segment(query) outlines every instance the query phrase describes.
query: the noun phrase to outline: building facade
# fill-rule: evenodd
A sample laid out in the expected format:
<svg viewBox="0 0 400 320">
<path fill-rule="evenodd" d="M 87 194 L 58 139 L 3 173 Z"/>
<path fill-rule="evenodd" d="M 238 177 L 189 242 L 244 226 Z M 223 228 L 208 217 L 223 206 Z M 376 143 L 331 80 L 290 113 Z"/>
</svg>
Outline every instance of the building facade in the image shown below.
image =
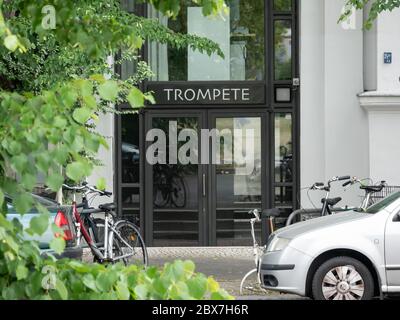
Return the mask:
<svg viewBox="0 0 400 320">
<path fill-rule="evenodd" d="M 400 143 L 400 44 L 400 10 L 380 16 L 371 30 L 363 30 L 364 13 L 356 12 L 345 23 L 337 23 L 346 1 L 342 0 L 229 0 L 229 14 L 222 18 L 204 18 L 199 8 L 184 5 L 176 20 L 167 19 L 151 8 L 126 1 L 127 10 L 155 18 L 175 31 L 200 35 L 218 42 L 224 54 L 224 58 L 215 54 L 210 57 L 190 49 L 177 50 L 162 44 L 146 43 L 143 53 L 155 76 L 144 83 L 143 89 L 154 92 L 156 104 L 147 106 L 138 114 L 103 117 L 98 131 L 109 138 L 110 149 L 101 151 L 99 157 L 105 165 L 98 168 L 90 179 L 105 177 L 114 191 L 120 214 L 138 220 L 147 243 L 152 246 L 238 246 L 251 244 L 247 211 L 256 208 L 280 208 L 282 213 L 276 224 L 283 225 L 287 216 L 294 208 L 318 205 L 322 194 L 314 193 L 307 196 L 303 188 L 336 175 L 350 175 L 377 181 L 384 180 L 393 185 L 400 183 L 400 168 L 396 166 Z M 345 190 L 338 186 L 333 191 L 343 198 L 343 204 L 357 204 L 359 193 L 356 189 Z M 136 71 L 132 64 L 123 64 L 118 68 L 122 78 L 127 78 Z M 261 224 L 256 232 L 264 240 L 269 228 Z"/>
</svg>

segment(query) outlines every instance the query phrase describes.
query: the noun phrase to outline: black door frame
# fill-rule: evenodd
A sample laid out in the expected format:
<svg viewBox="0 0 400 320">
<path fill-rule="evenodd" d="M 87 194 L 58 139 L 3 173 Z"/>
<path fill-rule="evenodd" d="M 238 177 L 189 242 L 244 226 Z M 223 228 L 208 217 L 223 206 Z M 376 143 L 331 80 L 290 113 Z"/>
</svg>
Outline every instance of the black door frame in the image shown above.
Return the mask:
<svg viewBox="0 0 400 320">
<path fill-rule="evenodd" d="M 272 200 L 270 196 L 270 192 L 268 193 L 270 177 L 270 163 L 271 157 L 268 157 L 268 149 L 272 149 L 272 144 L 266 144 L 265 141 L 269 141 L 271 128 L 269 119 L 270 113 L 267 109 L 253 108 L 239 110 L 210 109 L 208 111 L 208 128 L 212 129 L 216 127 L 216 118 L 252 117 L 261 119 L 261 159 L 262 163 L 261 184 L 261 210 L 271 207 Z M 209 196 L 208 197 L 208 212 L 209 226 L 208 237 L 210 246 L 217 246 L 217 241 L 216 226 L 217 222 L 216 197 L 216 164 L 210 164 L 207 171 Z M 268 231 L 264 223 L 261 226 L 261 236 L 264 240 Z M 273 149 L 271 153 L 273 154 Z"/>
<path fill-rule="evenodd" d="M 145 152 L 141 152 L 143 156 L 145 172 L 144 175 L 144 181 L 150 182 L 144 184 L 144 196 L 145 204 L 144 208 L 145 216 L 145 240 L 148 247 L 153 245 L 153 185 L 153 174 L 152 165 L 145 160 Z M 169 109 L 167 110 L 146 110 L 144 117 L 144 133 L 143 137 L 145 150 L 151 145 L 151 142 L 145 141 L 145 137 L 148 130 L 152 128 L 152 120 L 155 118 L 168 118 L 191 117 L 197 117 L 199 120 L 199 131 L 206 126 L 206 111 L 202 110 L 198 111 L 194 110 L 185 110 L 184 114 L 179 110 Z M 205 241 L 204 236 L 205 222 L 206 206 L 202 191 L 203 189 L 203 177 L 205 166 L 199 163 L 198 168 L 198 220 L 199 224 L 198 228 L 199 236 L 198 240 L 199 242 L 199 246 L 204 245 Z M 199 148 L 199 159 L 201 159 L 201 148 Z"/>
<path fill-rule="evenodd" d="M 270 182 L 271 178 L 271 159 L 274 154 L 273 149 L 273 144 L 270 143 L 271 139 L 271 128 L 270 113 L 267 109 L 253 108 L 245 109 L 241 111 L 224 108 L 216 109 L 204 109 L 199 111 L 185 109 L 183 116 L 182 109 L 168 109 L 164 110 L 156 109 L 149 109 L 144 112 L 144 137 L 148 130 L 152 128 L 152 120 L 155 118 L 173 118 L 186 116 L 199 118 L 199 130 L 204 129 L 211 129 L 215 128 L 215 119 L 219 117 L 229 118 L 240 117 L 257 117 L 261 119 L 261 139 L 262 143 L 261 148 L 262 170 L 261 193 L 261 209 L 270 208 L 273 203 L 272 199 L 271 186 Z M 198 185 L 199 235 L 199 246 L 216 246 L 216 225 L 217 221 L 216 216 L 216 166 L 213 164 L 200 164 L 198 166 Z M 144 161 L 144 179 L 147 183 L 144 184 L 144 213 L 145 239 L 148 246 L 153 246 L 153 185 L 152 166 L 146 161 Z M 262 239 L 265 239 L 268 232 L 266 225 L 262 223 Z M 151 142 L 144 141 L 144 151 L 150 146 Z M 202 193 L 204 181 L 207 187 L 206 196 Z M 201 159 L 201 148 L 199 148 L 199 159 Z M 143 157 L 146 152 L 142 152 Z M 202 179 L 205 174 L 205 180 Z"/>
</svg>

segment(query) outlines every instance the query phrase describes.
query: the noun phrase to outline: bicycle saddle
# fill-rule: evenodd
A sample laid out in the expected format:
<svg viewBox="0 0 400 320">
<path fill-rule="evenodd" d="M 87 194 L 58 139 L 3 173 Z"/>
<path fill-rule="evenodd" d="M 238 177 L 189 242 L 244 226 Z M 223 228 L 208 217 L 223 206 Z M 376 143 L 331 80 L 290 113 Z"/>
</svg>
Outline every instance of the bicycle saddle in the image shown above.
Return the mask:
<svg viewBox="0 0 400 320">
<path fill-rule="evenodd" d="M 266 209 L 262 211 L 261 218 L 265 218 L 276 217 L 280 216 L 280 210 L 278 208 L 274 208 L 272 209 Z"/>
<path fill-rule="evenodd" d="M 330 206 L 334 206 L 342 200 L 341 196 L 336 198 L 331 198 L 326 199 L 324 198 L 320 200 L 322 201 L 320 202 L 325 203 L 326 200 L 326 203 Z"/>
<path fill-rule="evenodd" d="M 108 204 L 103 204 L 99 205 L 99 209 L 100 209 L 106 212 L 111 211 L 115 211 L 116 207 L 114 203 L 106 203 Z"/>
<path fill-rule="evenodd" d="M 361 186 L 360 189 L 364 190 L 370 193 L 373 193 L 382 191 L 384 187 L 384 185 L 378 185 L 376 186 Z"/>
</svg>

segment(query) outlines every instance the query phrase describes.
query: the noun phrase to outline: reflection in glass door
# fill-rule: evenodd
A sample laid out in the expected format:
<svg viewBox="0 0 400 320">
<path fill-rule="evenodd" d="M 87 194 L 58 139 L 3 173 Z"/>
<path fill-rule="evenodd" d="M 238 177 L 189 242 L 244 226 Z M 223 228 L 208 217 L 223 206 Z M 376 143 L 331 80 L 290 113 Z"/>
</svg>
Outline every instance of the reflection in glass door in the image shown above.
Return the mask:
<svg viewBox="0 0 400 320">
<path fill-rule="evenodd" d="M 219 162 L 214 166 L 215 182 L 215 191 L 216 245 L 221 246 L 240 246 L 252 244 L 249 229 L 249 218 L 248 211 L 256 208 L 261 210 L 262 192 L 262 163 L 261 140 L 262 132 L 261 128 L 262 124 L 261 117 L 250 117 L 245 116 L 241 117 L 214 117 L 215 127 L 220 134 L 219 145 L 220 157 Z M 261 237 L 261 227 L 258 223 L 256 231 L 257 236 Z"/>
<path fill-rule="evenodd" d="M 199 195 L 199 166 L 195 161 L 185 164 L 185 159 L 196 159 L 198 154 L 198 141 L 195 137 L 199 129 L 199 118 L 187 116 L 183 117 L 152 117 L 152 127 L 155 137 L 155 143 L 160 143 L 159 148 L 147 149 L 147 162 L 152 154 L 158 158 L 158 162 L 152 166 L 152 230 L 154 246 L 200 246 Z M 162 139 L 166 142 L 164 149 Z"/>
</svg>

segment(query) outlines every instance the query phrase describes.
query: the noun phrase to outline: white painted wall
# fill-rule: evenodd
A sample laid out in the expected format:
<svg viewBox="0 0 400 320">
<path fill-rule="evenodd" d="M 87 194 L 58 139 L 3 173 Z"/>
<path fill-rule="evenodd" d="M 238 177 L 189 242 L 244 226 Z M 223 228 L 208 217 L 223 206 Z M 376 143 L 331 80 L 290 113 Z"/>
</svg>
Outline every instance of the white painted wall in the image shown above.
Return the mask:
<svg viewBox="0 0 400 320">
<path fill-rule="evenodd" d="M 400 92 L 400 17 L 400 9 L 396 9 L 391 12 L 384 13 L 378 18 L 377 23 L 377 90 L 383 92 L 393 91 Z M 383 64 L 383 56 L 384 52 L 393 52 L 393 64 Z"/>
<path fill-rule="evenodd" d="M 371 151 L 370 155 L 371 171 L 371 178 L 375 181 L 385 180 L 391 185 L 400 185 L 400 167 L 399 163 L 400 155 L 400 110 L 385 111 L 371 111 L 369 120 L 371 133 L 370 138 L 370 145 Z"/>
<path fill-rule="evenodd" d="M 363 91 L 363 48 L 362 13 L 356 13 L 355 22 L 355 29 L 344 29 L 338 22 L 345 0 L 331 0 L 317 1 L 303 0 L 301 4 L 301 29 L 300 33 L 301 51 L 301 137 L 301 186 L 307 187 L 316 181 L 325 181 L 335 175 L 349 175 L 363 177 L 367 177 L 369 173 L 368 150 L 368 121 L 366 113 L 358 104 L 357 94 Z M 340 188 L 333 189 L 332 195 L 344 197 L 343 204 L 359 204 L 358 189 L 345 192 Z M 310 206 L 304 192 L 302 198 L 302 204 L 305 208 Z M 313 202 L 318 204 L 322 194 L 314 193 Z"/>
<path fill-rule="evenodd" d="M 114 174 L 117 174 L 114 171 L 115 166 L 114 159 L 114 115 L 109 113 L 105 114 L 101 114 L 99 117 L 99 123 L 97 127 L 97 132 L 105 137 L 109 147 L 108 150 L 101 145 L 97 158 L 104 165 L 94 168 L 91 176 L 88 177 L 87 182 L 90 184 L 95 185 L 99 178 L 105 178 L 107 183 L 107 190 L 114 193 Z M 96 201 L 92 202 L 95 207 L 99 204 L 107 202 L 113 202 L 113 197 L 109 198 L 103 198 L 97 197 Z"/>
<path fill-rule="evenodd" d="M 376 35 L 375 39 L 376 55 L 374 63 L 376 66 L 376 74 L 369 73 L 369 77 L 368 82 L 376 82 L 377 86 L 375 91 L 366 92 L 360 95 L 360 103 L 363 108 L 368 111 L 369 119 L 369 138 L 370 150 L 369 154 L 370 168 L 370 177 L 375 181 L 386 180 L 389 185 L 400 185 L 400 167 L 397 162 L 400 156 L 400 49 L 400 8 L 388 13 L 384 13 L 378 17 L 376 24 Z M 393 58 L 392 64 L 384 64 L 383 56 L 385 52 L 392 52 Z"/>
<path fill-rule="evenodd" d="M 325 178 L 325 160 L 324 145 L 325 141 L 324 120 L 324 98 L 325 94 L 324 77 L 325 62 L 324 11 L 324 1 L 318 0 L 303 0 L 300 4 L 300 69 L 301 89 L 300 93 L 301 97 L 300 105 L 301 109 L 301 129 L 300 150 L 301 156 L 300 160 L 301 172 L 301 187 L 310 186 L 316 181 L 323 181 Z M 304 193 L 302 193 L 302 203 L 305 207 L 309 207 Z"/>
</svg>

